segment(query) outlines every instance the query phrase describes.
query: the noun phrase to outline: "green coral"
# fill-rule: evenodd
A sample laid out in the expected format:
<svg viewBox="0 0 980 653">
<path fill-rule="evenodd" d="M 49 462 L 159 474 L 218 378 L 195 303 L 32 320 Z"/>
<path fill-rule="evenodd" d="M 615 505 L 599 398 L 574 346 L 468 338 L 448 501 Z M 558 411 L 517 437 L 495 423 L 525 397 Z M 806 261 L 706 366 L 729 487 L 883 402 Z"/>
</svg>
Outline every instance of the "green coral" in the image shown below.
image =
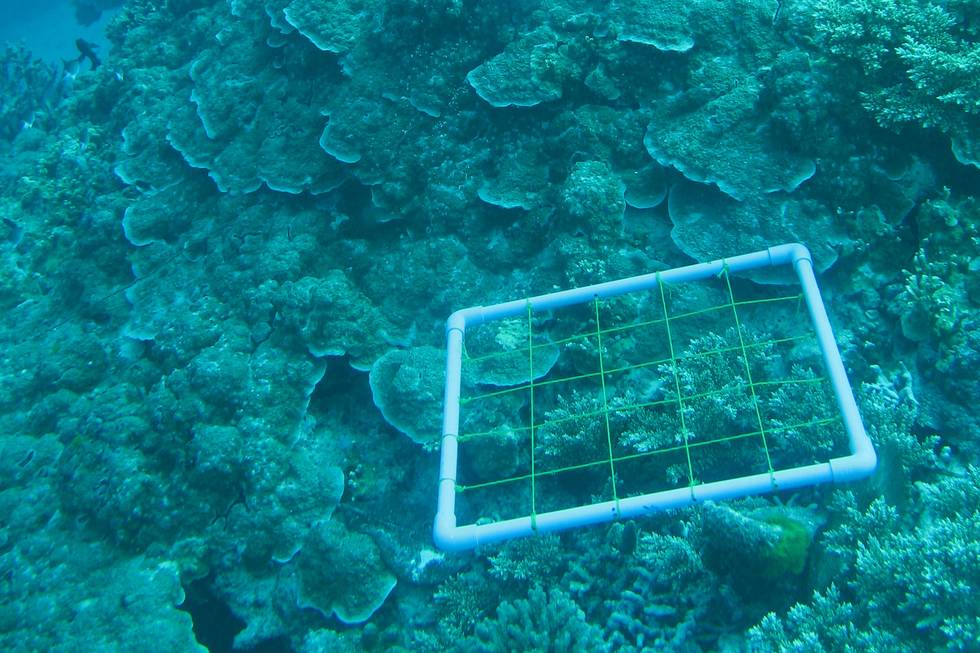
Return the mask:
<svg viewBox="0 0 980 653">
<path fill-rule="evenodd" d="M 809 559 L 814 536 L 822 521 L 812 510 L 785 506 L 767 506 L 751 501 L 730 505 L 706 503 L 700 512 L 698 523 L 698 539 L 705 563 L 710 568 L 730 579 L 734 588 L 746 597 L 770 606 L 786 599 L 787 589 L 803 571 Z M 760 592 L 760 583 L 769 583 L 769 592 Z"/>
<path fill-rule="evenodd" d="M 806 525 L 788 516 L 782 515 L 774 515 L 764 518 L 764 522 L 778 528 L 778 538 L 764 554 L 766 564 L 763 571 L 763 575 L 768 578 L 779 578 L 788 575 L 799 575 L 803 570 L 807 560 L 812 540 L 812 535 Z"/>
</svg>

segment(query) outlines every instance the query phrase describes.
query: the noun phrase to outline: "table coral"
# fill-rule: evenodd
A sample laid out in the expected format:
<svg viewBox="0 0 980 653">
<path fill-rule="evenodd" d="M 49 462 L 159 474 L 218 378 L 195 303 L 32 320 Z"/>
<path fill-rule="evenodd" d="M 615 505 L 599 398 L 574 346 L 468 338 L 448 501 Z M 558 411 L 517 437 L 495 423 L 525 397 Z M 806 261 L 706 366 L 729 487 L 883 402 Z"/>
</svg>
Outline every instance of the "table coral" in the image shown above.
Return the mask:
<svg viewBox="0 0 980 653">
<path fill-rule="evenodd" d="M 294 86 L 276 70 L 276 66 L 305 66 L 305 56 L 298 48 L 285 46 L 278 53 L 252 39 L 251 32 L 260 27 L 254 23 L 233 21 L 216 35 L 215 42 L 189 65 L 188 73 L 193 83 L 189 97 L 190 104 L 178 105 L 171 118 L 169 140 L 193 166 L 207 168 L 220 189 L 235 192 L 252 192 L 263 183 L 276 190 L 295 193 L 305 190 L 324 192 L 340 184 L 345 177 L 341 168 L 318 149 L 315 136 L 322 124 L 320 110 L 325 100 L 323 92 L 328 86 L 305 80 Z M 298 166 L 291 157 L 281 155 L 290 151 L 303 161 Z"/>
<path fill-rule="evenodd" d="M 390 424 L 420 444 L 434 442 L 441 436 L 441 415 L 438 409 L 445 378 L 445 369 L 443 353 L 432 346 L 410 350 L 393 349 L 377 360 L 371 370 L 371 385 L 375 403 Z"/>
<path fill-rule="evenodd" d="M 685 52 L 694 46 L 694 30 L 689 23 L 690 6 L 686 3 L 671 3 L 667 6 L 650 2 L 612 2 L 608 11 L 612 17 L 610 21 L 618 40 L 638 43 L 653 46 L 659 50 Z"/>
<path fill-rule="evenodd" d="M 761 117 L 756 112 L 760 90 L 755 79 L 741 80 L 737 78 L 730 80 L 730 88 L 717 90 L 719 94 L 700 106 L 673 112 L 661 110 L 649 124 L 644 142 L 651 156 L 661 165 L 674 167 L 692 181 L 714 184 L 725 193 L 740 201 L 761 193 L 794 190 L 816 172 L 815 163 L 804 156 L 774 147 Z"/>
<path fill-rule="evenodd" d="M 347 531 L 341 524 L 331 521 L 312 529 L 305 542 L 299 563 L 301 601 L 303 605 L 315 608 L 328 615 L 335 614 L 343 623 L 354 624 L 366 621 L 385 601 L 396 584 L 396 579 L 384 567 L 374 543 L 366 535 Z"/>
<path fill-rule="evenodd" d="M 348 51 L 352 46 L 372 24 L 373 14 L 379 9 L 375 3 L 359 0 L 331 3 L 326 5 L 306 0 L 293 0 L 283 7 L 283 13 L 289 24 L 296 28 L 298 32 L 308 39 L 318 48 L 327 52 L 340 53 Z"/>
<path fill-rule="evenodd" d="M 708 260 L 723 256 L 730 251 L 755 251 L 767 243 L 800 241 L 808 243 L 818 270 L 825 270 L 837 260 L 837 245 L 847 239 L 838 231 L 819 203 L 778 193 L 754 197 L 742 202 L 737 202 L 728 197 L 702 185 L 681 182 L 673 186 L 668 197 L 668 212 L 674 227 L 671 232 L 672 239 L 687 254 L 699 260 Z M 726 226 L 709 230 L 703 228 L 708 222 Z"/>
<path fill-rule="evenodd" d="M 474 69 L 467 76 L 467 80 L 481 98 L 494 107 L 520 106 L 527 107 L 561 98 L 563 75 L 561 53 L 557 45 L 557 36 L 547 30 L 539 30 L 509 45 L 505 51 Z"/>
</svg>

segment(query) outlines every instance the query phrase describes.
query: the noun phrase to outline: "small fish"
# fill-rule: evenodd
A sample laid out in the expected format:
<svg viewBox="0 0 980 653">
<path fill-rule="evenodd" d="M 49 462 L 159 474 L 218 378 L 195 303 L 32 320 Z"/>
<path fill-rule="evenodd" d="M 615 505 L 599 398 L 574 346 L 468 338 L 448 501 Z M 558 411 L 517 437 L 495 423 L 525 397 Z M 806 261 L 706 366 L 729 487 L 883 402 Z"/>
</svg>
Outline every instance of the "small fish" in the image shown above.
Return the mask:
<svg viewBox="0 0 980 653">
<path fill-rule="evenodd" d="M 84 39 L 79 38 L 75 40 L 75 44 L 80 53 L 80 55 L 76 61 L 80 64 L 87 58 L 91 63 L 93 71 L 101 64 L 101 61 L 94 50 L 99 46 L 89 42 Z"/>
</svg>

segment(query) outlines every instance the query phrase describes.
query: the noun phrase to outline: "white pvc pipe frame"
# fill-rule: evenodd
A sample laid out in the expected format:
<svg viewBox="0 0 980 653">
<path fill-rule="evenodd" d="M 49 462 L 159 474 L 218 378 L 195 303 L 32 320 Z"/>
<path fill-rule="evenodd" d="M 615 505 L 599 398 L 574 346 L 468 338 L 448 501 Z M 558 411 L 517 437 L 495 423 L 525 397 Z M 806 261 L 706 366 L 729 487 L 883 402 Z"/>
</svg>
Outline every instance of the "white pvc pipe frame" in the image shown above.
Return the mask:
<svg viewBox="0 0 980 653">
<path fill-rule="evenodd" d="M 574 289 L 484 307 L 478 306 L 454 312 L 447 321 L 447 365 L 438 503 L 434 527 L 434 542 L 445 551 L 463 551 L 487 544 L 535 534 L 555 532 L 576 527 L 632 518 L 669 508 L 678 508 L 709 500 L 721 500 L 792 489 L 827 482 L 843 482 L 861 479 L 873 473 L 877 460 L 873 446 L 864 429 L 816 281 L 810 252 L 803 245 L 794 243 L 776 246 L 762 251 Z M 463 337 L 466 327 L 510 317 L 527 315 L 529 303 L 532 311 L 542 311 L 655 288 L 661 279 L 664 283 L 680 283 L 710 278 L 720 274 L 725 267 L 733 273 L 764 267 L 790 265 L 796 271 L 849 440 L 851 455 L 832 459 L 828 462 L 708 483 L 538 514 L 533 522 L 530 516 L 489 523 L 457 526 L 455 511 L 457 474 L 458 436 Z"/>
</svg>

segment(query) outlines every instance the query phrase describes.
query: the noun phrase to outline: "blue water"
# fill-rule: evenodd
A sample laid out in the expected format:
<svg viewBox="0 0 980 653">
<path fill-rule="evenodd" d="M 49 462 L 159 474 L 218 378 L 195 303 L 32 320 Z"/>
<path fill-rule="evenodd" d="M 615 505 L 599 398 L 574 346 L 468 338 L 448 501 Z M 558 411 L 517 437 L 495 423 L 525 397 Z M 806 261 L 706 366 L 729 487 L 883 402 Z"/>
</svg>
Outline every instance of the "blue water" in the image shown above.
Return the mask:
<svg viewBox="0 0 980 653">
<path fill-rule="evenodd" d="M 83 28 L 70 2 L 0 3 L 0 43 L 0 92 L 0 648 L 4 651 L 317 651 L 920 652 L 980 650 L 980 417 L 980 200 L 979 4 L 973 1 L 696 0 L 683 3 L 588 0 L 171 0 L 132 3 Z M 811 466 L 814 476 L 837 474 L 851 446 L 794 274 L 753 270 L 545 311 L 525 298 L 742 254 L 789 242 L 806 244 L 850 385 L 879 463 L 871 478 L 713 502 L 447 554 L 432 540 L 439 486 L 454 482 L 459 525 L 521 518 L 537 529 L 551 511 L 657 493 L 685 503 L 707 483 Z M 460 396 L 456 469 L 441 469 L 447 318 L 456 310 L 514 300 L 515 315 L 467 327 Z M 100 66 L 78 59 L 78 38 L 99 44 Z"/>
<path fill-rule="evenodd" d="M 76 20 L 74 6 L 67 0 L 39 0 L 31 2 L 19 2 L 12 0 L 4 0 L 0 5 L 0 42 L 21 43 L 38 58 L 53 63 L 63 59 L 75 59 L 78 55 L 74 40 L 81 38 L 98 45 L 102 52 L 108 52 L 109 44 L 104 34 L 104 27 L 117 10 L 106 11 L 98 21 L 86 26 L 80 25 Z"/>
</svg>

